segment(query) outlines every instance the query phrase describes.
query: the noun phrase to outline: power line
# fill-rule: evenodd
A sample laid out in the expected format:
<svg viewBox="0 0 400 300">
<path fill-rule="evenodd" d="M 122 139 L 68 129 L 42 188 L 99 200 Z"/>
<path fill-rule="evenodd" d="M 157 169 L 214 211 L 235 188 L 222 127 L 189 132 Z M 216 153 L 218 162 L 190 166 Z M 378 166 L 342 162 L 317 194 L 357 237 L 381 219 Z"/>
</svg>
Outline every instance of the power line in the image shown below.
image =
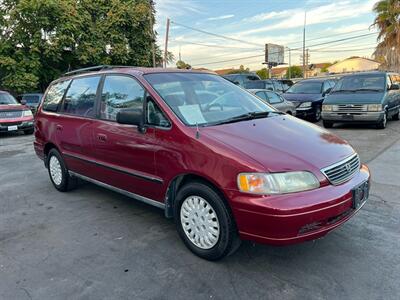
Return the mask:
<svg viewBox="0 0 400 300">
<path fill-rule="evenodd" d="M 206 34 L 217 37 L 221 38 L 238 42 L 242 43 L 255 45 L 258 46 L 264 46 L 263 44 L 259 44 L 246 41 L 230 37 L 218 34 L 213 33 L 199 29 L 195 28 L 185 25 L 178 23 L 174 21 L 171 21 L 171 23 L 175 24 L 182 27 L 196 31 L 201 33 Z"/>
<path fill-rule="evenodd" d="M 263 48 L 250 48 L 238 47 L 222 46 L 218 45 L 206 44 L 190 41 L 172 40 L 177 43 L 187 44 L 191 44 L 200 46 L 217 48 L 230 49 L 247 50 L 259 50 L 264 51 Z"/>
<path fill-rule="evenodd" d="M 309 51 L 313 52 L 322 52 L 326 53 L 339 52 L 345 52 L 358 51 L 374 49 L 377 47 L 366 47 L 368 48 L 351 49 L 340 49 L 324 50 L 317 50 L 319 49 L 311 50 Z"/>
</svg>

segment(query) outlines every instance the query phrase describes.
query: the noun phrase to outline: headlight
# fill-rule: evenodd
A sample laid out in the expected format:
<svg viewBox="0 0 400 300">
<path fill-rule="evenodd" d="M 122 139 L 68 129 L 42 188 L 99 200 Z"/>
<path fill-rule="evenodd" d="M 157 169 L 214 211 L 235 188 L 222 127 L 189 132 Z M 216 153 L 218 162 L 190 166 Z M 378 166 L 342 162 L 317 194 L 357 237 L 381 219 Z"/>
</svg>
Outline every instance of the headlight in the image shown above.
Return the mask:
<svg viewBox="0 0 400 300">
<path fill-rule="evenodd" d="M 30 111 L 32 110 L 24 110 L 23 113 L 23 117 L 26 117 L 33 116 L 32 112 Z"/>
<path fill-rule="evenodd" d="M 322 111 L 332 111 L 333 110 L 333 106 L 331 105 L 323 105 L 322 107 Z"/>
<path fill-rule="evenodd" d="M 297 107 L 300 108 L 308 108 L 312 106 L 312 102 L 305 102 L 301 104 Z"/>
<path fill-rule="evenodd" d="M 382 105 L 380 104 L 370 104 L 367 106 L 367 110 L 370 111 L 378 112 L 376 111 L 382 111 Z"/>
<path fill-rule="evenodd" d="M 312 173 L 303 171 L 297 171 L 295 172 L 273 173 L 239 173 L 237 180 L 239 190 L 246 193 L 259 194 L 281 194 L 290 193 L 309 190 L 318 188 L 320 185 L 318 180 Z"/>
</svg>

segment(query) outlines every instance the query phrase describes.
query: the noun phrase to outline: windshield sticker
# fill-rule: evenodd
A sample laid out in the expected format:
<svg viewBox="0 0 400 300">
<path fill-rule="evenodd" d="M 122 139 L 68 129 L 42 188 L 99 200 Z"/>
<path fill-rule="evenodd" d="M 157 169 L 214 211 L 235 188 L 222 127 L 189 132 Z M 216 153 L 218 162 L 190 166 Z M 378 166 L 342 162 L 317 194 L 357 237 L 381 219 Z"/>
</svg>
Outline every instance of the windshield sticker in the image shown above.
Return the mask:
<svg viewBox="0 0 400 300">
<path fill-rule="evenodd" d="M 188 123 L 192 125 L 206 123 L 206 121 L 204 118 L 199 105 L 195 104 L 196 105 L 190 105 L 178 106 L 179 110 Z"/>
</svg>

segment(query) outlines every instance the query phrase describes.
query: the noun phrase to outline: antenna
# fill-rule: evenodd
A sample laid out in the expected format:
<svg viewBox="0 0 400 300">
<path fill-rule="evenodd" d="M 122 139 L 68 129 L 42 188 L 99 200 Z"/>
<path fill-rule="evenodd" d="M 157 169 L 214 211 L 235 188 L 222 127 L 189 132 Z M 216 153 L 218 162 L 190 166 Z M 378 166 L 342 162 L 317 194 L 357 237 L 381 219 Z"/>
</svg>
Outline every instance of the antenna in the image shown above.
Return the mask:
<svg viewBox="0 0 400 300">
<path fill-rule="evenodd" d="M 200 135 L 198 124 L 196 121 L 196 139 L 199 139 Z"/>
</svg>

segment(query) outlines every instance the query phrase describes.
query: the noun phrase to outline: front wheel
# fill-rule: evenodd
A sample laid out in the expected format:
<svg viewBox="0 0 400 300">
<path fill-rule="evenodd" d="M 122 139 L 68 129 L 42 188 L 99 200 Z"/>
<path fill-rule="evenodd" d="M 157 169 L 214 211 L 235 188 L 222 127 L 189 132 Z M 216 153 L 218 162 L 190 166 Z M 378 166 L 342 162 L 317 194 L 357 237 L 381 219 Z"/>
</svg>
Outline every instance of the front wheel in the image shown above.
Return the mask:
<svg viewBox="0 0 400 300">
<path fill-rule="evenodd" d="M 333 122 L 327 121 L 323 121 L 323 126 L 326 128 L 332 128 L 333 126 Z"/>
<path fill-rule="evenodd" d="M 47 165 L 49 174 L 51 181 L 56 189 L 62 192 L 64 192 L 72 189 L 76 186 L 77 180 L 76 178 L 69 175 L 68 171 L 61 155 L 56 149 L 51 149 L 47 156 Z"/>
<path fill-rule="evenodd" d="M 400 109 L 399 109 L 396 114 L 392 116 L 392 120 L 398 121 L 399 119 L 400 121 Z"/>
<path fill-rule="evenodd" d="M 313 122 L 317 122 L 320 121 L 321 117 L 321 106 L 317 105 L 319 106 L 316 106 L 314 115 L 312 119 Z"/>
<path fill-rule="evenodd" d="M 178 192 L 174 208 L 174 215 L 178 233 L 188 249 L 198 256 L 208 260 L 218 260 L 229 254 L 233 253 L 239 246 L 240 242 L 233 217 L 224 201 L 213 188 L 200 182 L 192 182 L 182 187 Z"/>
<path fill-rule="evenodd" d="M 378 122 L 376 126 L 379 129 L 385 129 L 387 124 L 387 113 L 385 112 L 381 121 Z"/>
</svg>

